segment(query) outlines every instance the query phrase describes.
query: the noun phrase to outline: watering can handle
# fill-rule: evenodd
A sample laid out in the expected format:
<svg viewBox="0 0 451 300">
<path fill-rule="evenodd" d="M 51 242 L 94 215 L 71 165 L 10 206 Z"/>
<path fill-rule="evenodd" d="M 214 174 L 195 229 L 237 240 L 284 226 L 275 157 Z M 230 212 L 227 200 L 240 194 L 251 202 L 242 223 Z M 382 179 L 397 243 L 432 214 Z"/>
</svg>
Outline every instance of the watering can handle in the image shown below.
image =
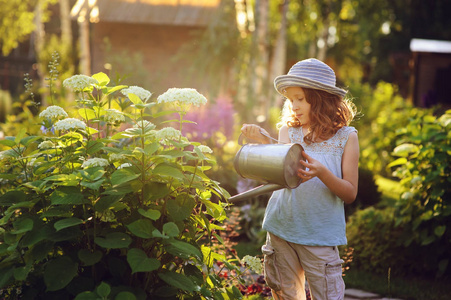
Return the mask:
<svg viewBox="0 0 451 300">
<path fill-rule="evenodd" d="M 275 142 L 275 143 L 279 143 L 280 142 L 276 139 L 272 137 L 268 134 L 267 134 L 261 130 L 260 129 L 260 133 L 264 136 L 269 138 L 271 143 L 271 144 Z M 238 139 L 238 144 L 241 146 L 243 146 L 243 140 L 244 136 L 241 132 L 240 135 Z"/>
</svg>

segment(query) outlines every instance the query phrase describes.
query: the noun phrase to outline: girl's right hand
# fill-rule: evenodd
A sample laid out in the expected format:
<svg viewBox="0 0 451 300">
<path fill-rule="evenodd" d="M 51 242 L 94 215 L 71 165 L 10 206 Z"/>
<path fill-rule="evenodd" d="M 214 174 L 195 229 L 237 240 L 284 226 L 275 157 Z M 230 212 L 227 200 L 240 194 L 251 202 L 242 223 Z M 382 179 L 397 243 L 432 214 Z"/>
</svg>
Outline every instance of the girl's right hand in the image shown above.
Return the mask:
<svg viewBox="0 0 451 300">
<path fill-rule="evenodd" d="M 243 124 L 242 129 L 241 127 L 241 132 L 246 138 L 257 141 L 258 142 L 266 144 L 271 142 L 269 138 L 266 136 L 270 136 L 268 132 L 259 126 L 254 124 Z M 263 132 L 264 134 L 261 133 Z"/>
</svg>

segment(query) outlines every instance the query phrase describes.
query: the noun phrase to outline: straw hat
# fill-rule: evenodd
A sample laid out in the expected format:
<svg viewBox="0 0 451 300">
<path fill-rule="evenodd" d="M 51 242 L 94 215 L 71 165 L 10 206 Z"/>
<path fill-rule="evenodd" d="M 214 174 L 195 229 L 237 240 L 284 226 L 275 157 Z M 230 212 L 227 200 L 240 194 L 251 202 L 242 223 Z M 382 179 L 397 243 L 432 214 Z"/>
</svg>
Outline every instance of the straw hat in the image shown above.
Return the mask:
<svg viewBox="0 0 451 300">
<path fill-rule="evenodd" d="M 284 95 L 284 88 L 291 87 L 297 86 L 298 87 L 316 89 L 326 91 L 326 92 L 344 97 L 347 91 L 336 87 L 336 77 L 334 71 L 326 64 L 314 58 L 310 58 L 298 62 L 292 66 L 287 75 L 282 75 L 275 78 L 274 83 L 275 88 L 280 94 Z"/>
</svg>

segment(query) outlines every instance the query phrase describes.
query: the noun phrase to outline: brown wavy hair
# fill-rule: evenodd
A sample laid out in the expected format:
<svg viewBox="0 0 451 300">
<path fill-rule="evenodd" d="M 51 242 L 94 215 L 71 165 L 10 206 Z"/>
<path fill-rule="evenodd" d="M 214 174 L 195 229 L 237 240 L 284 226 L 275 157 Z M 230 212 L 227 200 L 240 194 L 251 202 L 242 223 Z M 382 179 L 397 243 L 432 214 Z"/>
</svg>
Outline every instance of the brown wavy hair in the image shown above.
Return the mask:
<svg viewBox="0 0 451 300">
<path fill-rule="evenodd" d="M 341 97 L 337 95 L 331 94 L 325 91 L 307 88 L 302 88 L 304 92 L 306 101 L 311 105 L 309 117 L 310 119 L 310 128 L 308 133 L 304 138 L 304 142 L 308 144 L 319 141 L 328 139 L 334 135 L 339 129 L 350 124 L 356 114 L 356 107 L 349 99 Z M 286 125 L 289 127 L 300 127 L 301 125 L 292 109 L 291 102 L 288 98 L 285 102 L 282 112 L 282 117 L 279 126 Z"/>
</svg>

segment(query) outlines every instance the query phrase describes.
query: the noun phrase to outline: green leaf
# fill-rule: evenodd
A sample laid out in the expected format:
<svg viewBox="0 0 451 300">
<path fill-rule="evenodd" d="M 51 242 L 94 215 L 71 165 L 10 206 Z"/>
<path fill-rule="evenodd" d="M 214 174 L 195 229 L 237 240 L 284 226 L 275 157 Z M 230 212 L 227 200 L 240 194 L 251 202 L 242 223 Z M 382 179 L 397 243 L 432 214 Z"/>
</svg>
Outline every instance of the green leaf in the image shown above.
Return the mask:
<svg viewBox="0 0 451 300">
<path fill-rule="evenodd" d="M 79 183 L 83 186 L 96 191 L 102 186 L 102 184 L 105 180 L 106 179 L 101 179 L 99 180 L 94 182 L 82 181 Z"/>
<path fill-rule="evenodd" d="M 137 299 L 135 295 L 133 293 L 125 291 L 121 291 L 123 292 L 118 293 L 114 300 L 135 300 Z"/>
<path fill-rule="evenodd" d="M 94 208 L 97 212 L 102 212 L 114 206 L 114 204 L 121 200 L 123 197 L 123 195 L 109 195 L 107 196 L 103 196 L 95 203 Z"/>
<path fill-rule="evenodd" d="M 76 218 L 68 218 L 60 220 L 56 222 L 55 221 L 54 228 L 57 230 L 55 231 L 59 231 L 65 228 L 76 226 L 83 223 L 84 222 L 80 219 Z"/>
<path fill-rule="evenodd" d="M 139 219 L 126 226 L 133 234 L 139 237 L 147 239 L 152 237 L 152 233 L 155 228 L 152 224 L 150 220 L 144 219 Z"/>
<path fill-rule="evenodd" d="M 132 240 L 130 236 L 124 233 L 120 232 L 115 232 L 107 234 L 105 237 L 96 237 L 94 241 L 98 245 L 104 248 L 109 249 L 113 249 L 126 248 L 131 244 Z"/>
<path fill-rule="evenodd" d="M 104 73 L 102 71 L 91 76 L 92 78 L 96 79 L 99 83 L 100 86 L 107 86 L 110 81 L 109 77 Z"/>
<path fill-rule="evenodd" d="M 170 237 L 177 237 L 180 232 L 176 224 L 172 222 L 168 222 L 163 225 L 163 233 Z"/>
<path fill-rule="evenodd" d="M 14 278 L 19 281 L 22 281 L 26 279 L 31 269 L 32 265 L 30 265 L 32 264 L 20 267 L 16 267 L 14 270 Z"/>
<path fill-rule="evenodd" d="M 48 262 L 45 268 L 44 273 L 44 281 L 47 287 L 47 291 L 56 291 L 61 289 L 67 286 L 77 274 L 78 270 L 78 264 L 73 262 L 70 258 L 66 256 L 62 256 Z"/>
<path fill-rule="evenodd" d="M 21 246 L 26 247 L 28 247 L 36 244 L 50 236 L 54 231 L 50 224 L 46 224 L 43 226 L 33 226 L 33 230 L 30 231 L 25 234 L 22 238 L 21 242 Z"/>
<path fill-rule="evenodd" d="M 143 188 L 146 199 L 144 200 L 151 201 L 163 198 L 167 196 L 170 192 L 171 194 L 171 189 L 169 188 L 167 183 L 155 182 L 152 182 L 145 184 Z"/>
<path fill-rule="evenodd" d="M 135 105 L 139 104 L 143 104 L 142 100 L 136 95 L 131 93 L 128 93 L 128 97 L 132 103 L 133 102 Z"/>
<path fill-rule="evenodd" d="M 72 214 L 68 208 L 63 206 L 59 206 L 55 207 L 51 207 L 40 215 L 41 218 L 56 217 L 71 217 L 72 215 Z"/>
<path fill-rule="evenodd" d="M 169 237 L 160 232 L 158 229 L 156 229 L 152 232 L 152 236 L 155 238 L 169 239 Z"/>
<path fill-rule="evenodd" d="M 79 115 L 83 118 L 88 121 L 91 120 L 96 119 L 97 117 L 94 110 L 93 110 L 89 108 L 82 108 L 78 110 Z"/>
<path fill-rule="evenodd" d="M 150 144 L 149 144 L 144 147 L 145 154 L 149 156 L 153 155 L 158 149 L 160 147 L 159 143 L 155 142 Z"/>
<path fill-rule="evenodd" d="M 95 264 L 100 261 L 103 255 L 101 251 L 97 250 L 96 250 L 93 252 L 87 249 L 82 249 L 78 251 L 78 257 L 85 267 L 86 266 L 90 266 Z"/>
<path fill-rule="evenodd" d="M 433 235 L 429 235 L 431 236 L 427 236 L 427 237 L 422 239 L 421 244 L 421 245 L 426 246 L 424 245 L 428 245 L 430 244 L 436 240 L 436 237 Z"/>
<path fill-rule="evenodd" d="M 14 267 L 10 267 L 12 268 L 1 268 L 0 271 L 0 288 L 1 288 L 5 287 L 13 276 Z"/>
<path fill-rule="evenodd" d="M 410 154 L 419 150 L 419 148 L 417 145 L 409 143 L 404 143 L 406 144 L 402 144 L 396 147 L 393 152 L 393 155 L 397 156 L 406 157 Z"/>
<path fill-rule="evenodd" d="M 169 199 L 166 203 L 166 206 L 170 216 L 176 222 L 184 220 L 190 216 L 196 203 L 194 199 L 188 195 L 186 194 L 179 194 L 175 199 L 173 198 Z"/>
<path fill-rule="evenodd" d="M 96 153 L 101 150 L 104 146 L 104 144 L 103 142 L 99 142 L 95 140 L 90 140 L 87 144 L 86 146 L 88 155 L 92 155 Z"/>
<path fill-rule="evenodd" d="M 16 144 L 19 144 L 22 139 L 26 134 L 26 128 L 21 127 L 14 140 Z"/>
<path fill-rule="evenodd" d="M 12 223 L 14 228 L 11 232 L 13 234 L 19 234 L 30 231 L 33 229 L 33 220 L 29 218 L 21 218 L 23 219 L 19 219 Z"/>
<path fill-rule="evenodd" d="M 132 274 L 139 272 L 150 272 L 155 270 L 159 268 L 161 264 L 160 263 L 156 258 L 149 258 L 143 250 L 135 248 L 133 248 L 128 251 L 127 256 L 127 261 L 129 264 L 132 270 Z"/>
<path fill-rule="evenodd" d="M 17 203 L 23 202 L 27 200 L 27 194 L 21 191 L 16 191 L 12 190 L 14 191 L 9 191 L 4 194 L 0 196 L 0 206 L 10 206 Z"/>
<path fill-rule="evenodd" d="M 439 237 L 443 236 L 444 232 L 445 234 L 446 229 L 446 225 L 440 225 L 442 226 L 437 226 L 434 230 L 435 235 Z"/>
<path fill-rule="evenodd" d="M 9 146 L 7 147 L 12 147 L 16 145 L 16 142 L 13 140 L 6 139 L 2 139 L 1 141 L 0 139 L 0 145 Z"/>
<path fill-rule="evenodd" d="M 98 130 L 94 128 L 90 127 L 86 127 L 85 132 L 86 130 L 86 133 L 90 135 L 94 135 L 94 134 L 98 133 Z"/>
<path fill-rule="evenodd" d="M 184 265 L 183 269 L 183 273 L 191 279 L 192 279 L 195 284 L 199 285 L 203 285 L 204 281 L 203 274 L 201 270 L 196 266 L 194 264 L 188 263 Z"/>
<path fill-rule="evenodd" d="M 163 163 L 158 165 L 154 168 L 153 173 L 154 174 L 162 176 L 166 176 L 171 177 L 177 179 L 183 180 L 185 178 L 183 173 L 180 170 L 173 166 Z"/>
<path fill-rule="evenodd" d="M 407 159 L 404 157 L 400 157 L 402 158 L 399 158 L 392 162 L 387 165 L 387 167 L 390 167 L 388 168 L 395 166 L 401 165 L 405 165 L 407 163 Z"/>
<path fill-rule="evenodd" d="M 80 133 L 76 132 L 70 132 L 66 134 L 60 137 L 60 138 L 58 141 L 58 145 L 60 145 L 62 147 L 68 147 L 73 145 L 77 143 L 78 142 L 83 142 L 83 137 Z"/>
<path fill-rule="evenodd" d="M 142 110 L 146 108 L 145 104 L 143 103 L 137 103 L 139 104 L 135 104 L 131 106 L 134 107 L 137 109 L 138 109 Z"/>
<path fill-rule="evenodd" d="M 203 259 L 201 251 L 197 248 L 189 243 L 177 240 L 170 240 L 169 243 L 171 244 L 166 247 L 166 248 L 168 252 L 175 256 L 178 256 L 185 259 L 189 259 L 193 257 L 193 256 L 197 258 L 201 263 Z"/>
<path fill-rule="evenodd" d="M 40 164 L 35 168 L 33 173 L 36 175 L 40 175 L 48 172 L 55 167 L 55 162 L 51 161 L 49 162 L 43 162 Z M 45 180 L 44 178 L 43 180 Z"/>
<path fill-rule="evenodd" d="M 89 203 L 89 201 L 85 200 L 83 195 L 78 188 L 74 187 L 60 187 L 54 191 L 50 196 L 50 200 L 52 205 L 77 205 L 87 203 Z"/>
<path fill-rule="evenodd" d="M 111 176 L 111 182 L 113 186 L 117 186 L 133 180 L 140 176 L 140 174 L 136 174 L 127 168 L 123 168 L 125 169 L 120 169 L 115 171 Z"/>
<path fill-rule="evenodd" d="M 28 136 L 26 137 L 21 139 L 20 143 L 25 146 L 27 146 L 31 143 L 32 143 L 37 140 L 42 139 L 42 137 L 38 136 Z"/>
<path fill-rule="evenodd" d="M 105 298 L 111 293 L 111 287 L 107 284 L 104 282 L 103 282 L 96 288 L 96 292 L 100 297 Z"/>
<path fill-rule="evenodd" d="M 39 243 L 38 243 L 32 248 L 30 257 L 36 262 L 39 262 L 45 259 L 47 259 L 47 257 L 53 253 L 54 247 L 54 243 L 47 240 L 45 240 Z"/>
<path fill-rule="evenodd" d="M 152 220 L 156 220 L 160 218 L 161 214 L 161 212 L 157 210 L 150 209 L 146 211 L 140 208 L 139 207 L 138 211 L 141 215 Z"/>
<path fill-rule="evenodd" d="M 164 273 L 158 273 L 158 275 L 162 280 L 171 285 L 177 288 L 181 289 L 185 291 L 192 292 L 198 289 L 199 287 L 195 285 L 193 281 L 189 278 L 182 274 L 173 272 L 168 272 Z"/>
<path fill-rule="evenodd" d="M 117 85 L 119 86 L 110 87 L 106 87 L 106 91 L 104 93 L 105 95 L 109 95 L 115 92 L 124 88 L 128 88 L 127 87 L 126 85 Z"/>
</svg>

